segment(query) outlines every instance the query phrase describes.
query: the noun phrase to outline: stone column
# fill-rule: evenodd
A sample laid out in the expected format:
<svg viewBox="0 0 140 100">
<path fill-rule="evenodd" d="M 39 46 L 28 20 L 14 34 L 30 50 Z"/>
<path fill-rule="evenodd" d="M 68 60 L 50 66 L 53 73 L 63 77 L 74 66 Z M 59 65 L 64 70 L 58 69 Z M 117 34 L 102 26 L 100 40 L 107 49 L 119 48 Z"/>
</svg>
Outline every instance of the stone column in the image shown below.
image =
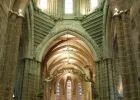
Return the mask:
<svg viewBox="0 0 140 100">
<path fill-rule="evenodd" d="M 100 60 L 100 63 L 99 72 L 100 70 L 99 74 L 100 78 L 99 83 L 99 88 L 100 88 L 99 92 L 99 96 L 101 100 L 103 99 L 104 100 L 110 100 L 109 94 L 110 96 L 109 92 L 110 94 L 109 89 L 108 76 L 108 65 L 106 64 L 108 64 L 106 59 L 103 60 L 103 58 L 101 62 Z"/>
<path fill-rule="evenodd" d="M 53 94 L 52 96 L 52 100 L 56 100 L 56 94 Z"/>
<path fill-rule="evenodd" d="M 51 96 L 50 94 L 51 100 L 57 100 L 55 99 L 56 97 L 56 90 L 54 89 L 56 89 L 55 85 L 56 87 L 55 83 L 51 84 L 50 84 L 52 88 L 51 91 Z"/>
<path fill-rule="evenodd" d="M 61 95 L 61 99 L 59 100 L 65 100 L 65 95 Z"/>
<path fill-rule="evenodd" d="M 0 92 L 1 96 L 0 94 L 0 100 L 4 100 L 3 99 L 7 100 L 11 100 L 13 99 L 12 95 L 13 97 L 14 88 L 13 90 L 14 85 L 16 70 L 18 55 L 19 42 L 21 31 L 22 33 L 22 25 L 23 17 L 22 17 L 15 13 L 11 12 L 9 12 L 8 23 L 7 29 L 5 37 L 4 45 L 3 49 L 4 47 L 3 56 L 3 64 L 0 64 Z"/>
<path fill-rule="evenodd" d="M 88 82 L 84 82 L 83 86 L 84 84 L 84 92 L 83 90 L 84 94 L 84 100 L 90 100 L 90 92 L 89 88 L 91 88 L 90 85 L 90 83 Z"/>
<path fill-rule="evenodd" d="M 41 67 L 40 62 L 36 61 L 34 60 L 36 59 L 33 59 L 25 58 L 25 67 L 24 74 L 23 89 L 22 96 L 22 100 L 29 100 L 34 99 L 32 100 L 36 100 L 40 99 L 38 98 L 38 94 L 42 91 L 40 91 L 40 86 L 39 88 L 40 84 L 40 65 Z"/>
<path fill-rule="evenodd" d="M 72 100 L 78 100 L 78 95 L 72 95 Z"/>
<path fill-rule="evenodd" d="M 115 87 L 114 89 L 113 78 L 113 72 L 112 63 L 112 59 L 109 58 L 105 61 L 107 61 L 107 68 L 108 80 L 109 90 L 109 94 L 110 100 L 114 100 L 115 99 L 114 96 L 114 91 Z"/>
<path fill-rule="evenodd" d="M 100 65 L 100 63 L 98 62 L 96 62 L 96 77 L 95 75 L 96 79 L 96 86 L 95 86 L 98 94 L 99 94 L 99 90 L 100 90 L 99 86 L 100 82 L 99 84 L 100 79 L 100 75 L 99 77 L 100 73 L 99 75 L 100 69 L 99 71 L 100 67 L 99 69 Z M 98 98 L 99 100 L 99 97 Z"/>
<path fill-rule="evenodd" d="M 52 88 L 50 87 L 50 83 L 45 83 L 44 92 L 44 100 L 50 100 L 50 96 L 52 94 L 50 93 Z"/>
<path fill-rule="evenodd" d="M 114 16 L 114 20 L 115 24 L 117 37 L 118 43 L 118 54 L 120 66 L 120 70 L 121 72 L 120 73 L 122 78 L 123 88 L 124 99 L 127 100 L 130 96 L 128 92 L 129 90 L 130 92 L 130 88 L 128 86 L 129 82 L 128 81 L 128 65 L 127 60 L 126 45 L 125 44 L 123 31 L 122 27 L 122 23 L 121 18 L 119 14 L 118 14 Z"/>
<path fill-rule="evenodd" d="M 82 95 L 82 100 L 86 100 L 84 99 L 85 97 L 84 92 Z"/>
<path fill-rule="evenodd" d="M 72 100 L 78 100 L 78 81 L 77 80 L 73 80 L 73 84 L 72 93 Z"/>
<path fill-rule="evenodd" d="M 124 40 L 126 45 L 127 56 L 128 68 L 127 70 L 128 72 L 127 76 L 128 74 L 128 80 L 129 80 L 127 84 L 129 84 L 123 88 L 128 88 L 131 90 L 126 92 L 130 93 L 129 94 L 129 98 L 128 96 L 126 99 L 130 98 L 129 99 L 131 98 L 131 100 L 135 100 L 138 99 L 136 100 L 140 99 L 140 97 L 138 97 L 138 82 L 137 77 L 138 79 L 137 71 L 136 62 L 134 50 L 133 44 L 134 46 L 132 39 L 133 41 L 132 37 L 133 39 L 131 26 L 130 19 L 130 12 L 128 11 L 125 12 L 124 10 L 122 13 L 121 11 L 121 17 L 123 29 L 124 36 Z"/>
<path fill-rule="evenodd" d="M 61 81 L 60 84 L 60 100 L 65 100 L 65 88 L 64 81 Z"/>
<path fill-rule="evenodd" d="M 16 68 L 16 78 L 14 84 L 14 94 L 16 98 L 16 100 L 21 100 L 22 97 L 23 85 L 24 72 L 25 66 L 23 65 L 25 65 L 24 61 L 25 63 L 24 59 L 18 58 L 19 59 L 18 64 Z"/>
</svg>

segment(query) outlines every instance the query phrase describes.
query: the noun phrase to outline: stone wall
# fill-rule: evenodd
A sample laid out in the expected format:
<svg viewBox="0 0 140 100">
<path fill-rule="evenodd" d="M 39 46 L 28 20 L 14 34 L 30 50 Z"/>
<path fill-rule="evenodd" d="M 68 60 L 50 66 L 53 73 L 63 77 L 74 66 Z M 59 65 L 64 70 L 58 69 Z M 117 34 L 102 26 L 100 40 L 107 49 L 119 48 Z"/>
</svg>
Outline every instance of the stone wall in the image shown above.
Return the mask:
<svg viewBox="0 0 140 100">
<path fill-rule="evenodd" d="M 131 19 L 131 23 L 132 31 L 134 46 L 133 44 L 134 48 L 134 51 L 136 59 L 137 74 L 136 78 L 137 76 L 137 78 L 140 77 L 140 8 L 139 4 L 140 6 L 140 1 L 138 0 L 133 4 L 133 6 L 131 8 L 130 13 Z M 138 84 L 139 88 L 138 86 L 139 90 L 138 88 L 139 93 L 138 91 L 139 95 L 140 93 L 140 81 Z"/>
<path fill-rule="evenodd" d="M 0 7 L 0 58 L 3 58 L 3 52 L 4 48 L 2 47 L 4 47 L 4 43 L 6 31 L 7 25 L 7 17 L 1 6 Z M 2 59 L 1 61 L 0 59 L 1 63 L 0 64 L 2 64 Z"/>
<path fill-rule="evenodd" d="M 1 93 L 6 91 L 4 90 L 6 89 L 2 89 L 3 86 L 2 85 L 3 81 L 2 83 L 3 78 L 3 74 L 6 72 L 3 70 L 4 66 L 4 43 L 6 34 L 7 22 L 7 15 L 6 17 L 5 13 L 2 8 L 0 4 L 0 81 L 1 79 L 0 84 L 0 98 L 1 100 L 4 96 L 5 95 Z"/>
<path fill-rule="evenodd" d="M 136 60 L 138 71 L 137 69 L 139 78 L 140 76 L 140 7 L 137 5 L 140 5 L 140 1 L 136 1 L 138 2 L 135 2 L 131 9 L 131 14 L 130 12 L 131 16 L 131 22 L 133 39 L 135 45 L 133 45 L 134 47 L 136 58 L 138 60 Z"/>
<path fill-rule="evenodd" d="M 103 32 L 103 28 L 102 30 L 103 26 L 103 11 L 100 9 L 96 11 L 87 16 L 82 22 L 82 24 L 85 29 L 92 38 L 94 41 L 95 39 L 95 42 L 99 45 L 97 46 L 102 46 L 102 42 Z"/>
<path fill-rule="evenodd" d="M 55 24 L 54 20 L 51 18 L 49 18 L 51 17 L 46 14 L 42 12 L 34 11 L 34 43 L 35 49 L 42 41 L 49 33 L 54 26 Z"/>
</svg>

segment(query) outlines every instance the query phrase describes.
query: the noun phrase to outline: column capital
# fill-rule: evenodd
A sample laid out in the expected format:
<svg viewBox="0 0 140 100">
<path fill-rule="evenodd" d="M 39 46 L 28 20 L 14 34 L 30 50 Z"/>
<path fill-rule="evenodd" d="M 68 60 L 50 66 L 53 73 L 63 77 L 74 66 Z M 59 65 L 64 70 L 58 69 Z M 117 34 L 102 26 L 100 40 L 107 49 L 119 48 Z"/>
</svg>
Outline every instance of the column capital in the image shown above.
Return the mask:
<svg viewBox="0 0 140 100">
<path fill-rule="evenodd" d="M 130 12 L 130 10 L 128 9 L 124 10 L 122 10 L 118 11 L 113 14 L 113 18 L 120 17 L 121 17 L 121 15 L 125 13 Z"/>
<path fill-rule="evenodd" d="M 19 17 L 24 19 L 24 17 L 21 13 L 15 12 L 11 10 L 9 12 L 9 17 L 13 16 L 14 14 L 15 17 Z"/>
<path fill-rule="evenodd" d="M 20 59 L 23 60 L 31 60 L 39 63 L 42 63 L 34 58 L 26 57 Z"/>
<path fill-rule="evenodd" d="M 113 17 L 114 20 L 120 19 L 121 18 L 120 14 L 114 14 Z"/>
<path fill-rule="evenodd" d="M 122 10 L 120 11 L 120 15 L 131 11 L 128 9 L 124 10 Z"/>
</svg>

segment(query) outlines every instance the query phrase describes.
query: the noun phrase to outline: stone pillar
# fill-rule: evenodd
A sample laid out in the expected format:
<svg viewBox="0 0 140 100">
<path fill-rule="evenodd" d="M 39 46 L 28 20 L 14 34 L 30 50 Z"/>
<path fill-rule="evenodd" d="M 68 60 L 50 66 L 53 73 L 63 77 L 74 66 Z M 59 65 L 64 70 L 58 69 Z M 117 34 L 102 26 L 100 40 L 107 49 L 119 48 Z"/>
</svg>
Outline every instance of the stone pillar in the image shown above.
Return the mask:
<svg viewBox="0 0 140 100">
<path fill-rule="evenodd" d="M 54 84 L 55 83 L 51 84 L 52 89 L 51 90 L 51 96 L 50 94 L 51 100 L 56 100 L 55 97 L 56 99 L 55 95 L 56 97 L 56 89 L 55 91 L 56 88 Z"/>
<path fill-rule="evenodd" d="M 60 84 L 60 100 L 65 100 L 65 88 L 64 81 L 61 81 Z"/>
<path fill-rule="evenodd" d="M 99 96 L 101 100 L 110 100 L 109 94 L 110 96 L 109 92 L 109 88 L 108 77 L 108 65 L 106 64 L 108 64 L 106 59 L 101 61 L 100 60 L 99 74 L 99 80 L 100 78 L 99 83 L 99 89 L 100 87 L 99 92 Z"/>
<path fill-rule="evenodd" d="M 96 82 L 97 80 L 96 88 L 97 92 L 99 95 L 100 96 L 96 99 L 99 100 L 97 99 L 101 100 L 99 99 L 110 100 L 114 100 L 114 87 L 113 80 L 112 65 L 112 59 L 108 58 L 106 59 L 102 59 L 102 61 L 96 62 L 96 71 L 97 69 L 96 76 Z"/>
<path fill-rule="evenodd" d="M 100 93 L 99 90 L 100 90 L 99 86 L 100 82 L 99 84 L 100 79 L 100 75 L 99 77 L 100 73 L 99 75 L 100 71 L 99 68 L 100 70 L 99 66 L 100 68 L 100 63 L 98 62 L 96 62 L 96 77 L 95 75 L 96 79 L 96 87 L 95 85 L 98 95 Z M 99 100 L 99 97 L 96 99 Z"/>
<path fill-rule="evenodd" d="M 44 100 L 50 100 L 51 90 L 52 89 L 50 85 L 50 83 L 45 83 L 44 92 Z"/>
<path fill-rule="evenodd" d="M 114 96 L 114 91 L 115 87 L 114 89 L 113 78 L 113 72 L 112 68 L 113 70 L 112 65 L 112 59 L 109 58 L 105 61 L 107 61 L 107 68 L 108 78 L 109 92 L 110 100 L 114 100 L 115 99 Z"/>
<path fill-rule="evenodd" d="M 117 37 L 118 43 L 118 54 L 120 66 L 120 71 L 122 72 L 120 72 L 122 79 L 123 86 L 123 90 L 124 98 L 125 100 L 129 98 L 130 96 L 128 92 L 129 90 L 130 92 L 130 88 L 128 86 L 129 82 L 128 81 L 128 72 L 129 74 L 128 69 L 127 56 L 126 49 L 126 45 L 125 44 L 123 31 L 122 27 L 122 23 L 120 15 L 118 15 L 118 14 L 114 16 L 114 20 L 115 24 Z"/>
<path fill-rule="evenodd" d="M 78 81 L 77 80 L 73 80 L 73 85 L 72 92 L 73 96 L 72 94 L 72 100 L 78 100 Z"/>
<path fill-rule="evenodd" d="M 21 31 L 22 33 L 22 25 L 23 17 L 22 17 L 15 13 L 11 12 L 9 12 L 8 23 L 7 29 L 5 37 L 4 45 L 3 49 L 4 47 L 3 56 L 3 61 L 2 59 L 3 63 L 1 64 L 0 65 L 0 74 L 1 72 L 0 77 L 0 100 L 4 100 L 2 99 L 9 100 L 13 100 L 13 97 L 12 97 L 14 93 L 13 94 L 14 90 L 14 88 L 13 90 L 14 85 L 16 70 L 18 55 L 19 42 Z"/>
<path fill-rule="evenodd" d="M 25 58 L 25 67 L 24 74 L 23 89 L 22 96 L 22 100 L 33 100 L 31 99 L 36 100 L 38 100 L 38 95 L 40 92 L 40 87 L 39 89 L 40 83 L 40 62 L 36 61 L 34 60 L 36 59 L 33 59 Z"/>
<path fill-rule="evenodd" d="M 17 58 L 19 59 L 18 64 L 16 68 L 16 78 L 14 84 L 14 94 L 16 98 L 16 100 L 21 100 L 22 97 L 23 85 L 24 72 L 25 66 L 23 65 L 25 65 L 24 61 L 25 63 L 24 59 Z"/>
<path fill-rule="evenodd" d="M 65 95 L 61 95 L 61 99 L 59 100 L 65 100 Z"/>
<path fill-rule="evenodd" d="M 136 62 L 134 48 L 132 40 L 133 40 L 132 31 L 130 21 L 130 12 L 128 11 L 126 12 L 122 12 L 121 15 L 122 22 L 124 35 L 125 44 L 126 44 L 127 57 L 128 61 L 127 59 L 128 65 L 128 71 L 129 83 L 129 87 L 124 87 L 126 88 L 130 88 L 131 91 L 130 91 L 129 95 L 131 95 L 131 99 L 133 100 L 140 99 L 140 97 L 138 97 L 138 82 L 137 77 L 138 79 L 137 71 Z M 130 100 L 130 97 L 129 98 Z"/>
<path fill-rule="evenodd" d="M 53 94 L 52 96 L 52 100 L 56 100 L 56 94 Z"/>
<path fill-rule="evenodd" d="M 84 92 L 82 95 L 82 100 L 86 100 L 84 99 L 85 97 Z"/>
<path fill-rule="evenodd" d="M 78 95 L 72 95 L 72 100 L 78 100 Z"/>
<path fill-rule="evenodd" d="M 89 88 L 91 88 L 90 83 L 88 82 L 84 82 L 83 86 L 84 84 L 84 92 L 83 90 L 84 94 L 84 100 L 90 100 L 90 92 Z"/>
</svg>

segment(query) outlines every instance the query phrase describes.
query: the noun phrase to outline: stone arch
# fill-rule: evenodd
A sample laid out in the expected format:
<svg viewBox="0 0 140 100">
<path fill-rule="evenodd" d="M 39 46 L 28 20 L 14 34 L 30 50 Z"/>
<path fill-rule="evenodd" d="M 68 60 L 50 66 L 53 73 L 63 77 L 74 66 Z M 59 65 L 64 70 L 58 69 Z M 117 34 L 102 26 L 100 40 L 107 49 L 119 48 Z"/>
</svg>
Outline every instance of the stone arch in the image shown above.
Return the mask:
<svg viewBox="0 0 140 100">
<path fill-rule="evenodd" d="M 93 54 L 95 59 L 93 60 L 98 61 L 100 60 L 102 55 L 101 54 L 100 50 L 98 46 L 95 42 L 88 34 L 86 31 L 83 32 L 71 29 L 63 29 L 61 30 L 62 29 L 55 31 L 51 31 L 45 38 L 42 42 L 37 48 L 35 52 L 36 56 L 35 54 L 36 61 L 37 60 L 41 62 L 46 48 L 57 38 L 63 35 L 68 33 L 70 34 L 78 37 L 86 43 L 86 44 L 90 49 Z"/>
</svg>

